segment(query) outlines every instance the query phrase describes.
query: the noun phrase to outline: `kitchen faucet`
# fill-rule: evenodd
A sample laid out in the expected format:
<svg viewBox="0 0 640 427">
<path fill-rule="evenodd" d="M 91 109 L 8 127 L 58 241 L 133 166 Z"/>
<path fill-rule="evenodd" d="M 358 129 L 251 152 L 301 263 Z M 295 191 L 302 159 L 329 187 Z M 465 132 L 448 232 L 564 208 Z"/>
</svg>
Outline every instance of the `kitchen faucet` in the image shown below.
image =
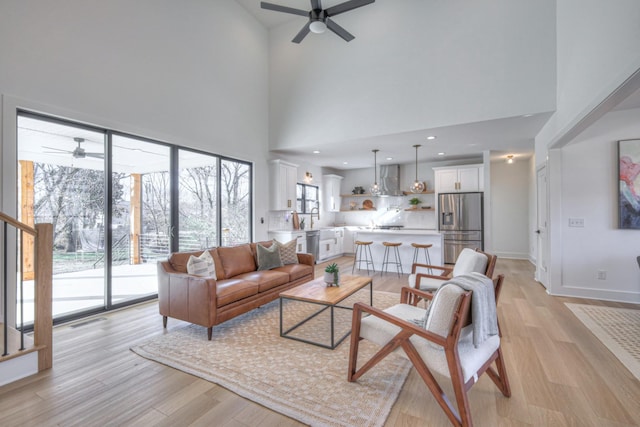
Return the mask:
<svg viewBox="0 0 640 427">
<path fill-rule="evenodd" d="M 310 229 L 313 229 L 313 223 L 314 225 L 313 218 L 314 210 L 316 211 L 317 219 L 318 220 L 320 220 L 319 209 L 319 207 L 317 206 L 313 208 L 312 208 L 310 212 Z"/>
</svg>

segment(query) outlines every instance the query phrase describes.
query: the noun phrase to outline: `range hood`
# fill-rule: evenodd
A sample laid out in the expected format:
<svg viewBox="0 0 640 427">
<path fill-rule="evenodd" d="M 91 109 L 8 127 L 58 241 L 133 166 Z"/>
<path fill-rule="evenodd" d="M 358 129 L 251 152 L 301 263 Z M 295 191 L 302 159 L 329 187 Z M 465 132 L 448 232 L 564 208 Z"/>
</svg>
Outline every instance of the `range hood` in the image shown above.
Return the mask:
<svg viewBox="0 0 640 427">
<path fill-rule="evenodd" d="M 400 165 L 394 164 L 396 165 L 381 165 L 379 171 L 379 177 L 380 181 L 379 183 L 381 190 L 380 196 L 401 196 L 404 194 L 400 189 Z"/>
</svg>

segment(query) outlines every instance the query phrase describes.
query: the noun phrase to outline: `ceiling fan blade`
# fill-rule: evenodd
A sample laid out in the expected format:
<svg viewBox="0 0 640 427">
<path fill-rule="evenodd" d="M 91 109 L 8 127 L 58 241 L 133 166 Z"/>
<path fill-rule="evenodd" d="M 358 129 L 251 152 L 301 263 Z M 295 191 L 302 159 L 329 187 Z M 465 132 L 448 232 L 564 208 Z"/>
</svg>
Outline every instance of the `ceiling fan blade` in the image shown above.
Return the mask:
<svg viewBox="0 0 640 427">
<path fill-rule="evenodd" d="M 52 153 L 58 152 L 61 153 L 72 153 L 73 151 L 66 150 L 53 147 L 43 146 L 42 148 L 50 150 L 56 150 L 49 153 Z"/>
<path fill-rule="evenodd" d="M 87 157 L 91 157 L 95 158 L 104 159 L 104 154 L 102 153 L 91 153 L 93 152 L 86 153 L 85 151 L 84 156 Z"/>
<path fill-rule="evenodd" d="M 302 10 L 288 7 L 274 4 L 266 2 L 261 2 L 261 8 L 265 9 L 292 14 L 308 17 L 310 12 Z"/>
<path fill-rule="evenodd" d="M 354 39 L 355 37 L 338 24 L 327 18 L 325 22 L 329 30 L 333 31 L 336 34 L 348 42 Z"/>
<path fill-rule="evenodd" d="M 329 8 L 325 10 L 326 16 L 333 16 L 355 9 L 375 2 L 375 0 L 351 0 L 345 2 Z"/>
<path fill-rule="evenodd" d="M 321 1 L 319 0 L 311 0 L 311 6 L 312 10 L 322 10 Z"/>
<path fill-rule="evenodd" d="M 309 21 L 299 32 L 292 40 L 292 42 L 297 43 L 299 44 L 306 36 L 310 31 L 310 27 L 311 21 Z"/>
</svg>

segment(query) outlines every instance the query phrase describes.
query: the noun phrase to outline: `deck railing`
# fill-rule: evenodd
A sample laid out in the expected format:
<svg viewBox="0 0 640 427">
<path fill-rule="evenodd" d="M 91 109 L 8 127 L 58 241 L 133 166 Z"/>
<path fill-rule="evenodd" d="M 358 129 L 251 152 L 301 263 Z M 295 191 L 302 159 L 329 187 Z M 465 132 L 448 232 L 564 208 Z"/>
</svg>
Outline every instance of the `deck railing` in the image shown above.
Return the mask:
<svg viewBox="0 0 640 427">
<path fill-rule="evenodd" d="M 31 351 L 38 351 L 38 371 L 52 368 L 52 275 L 53 231 L 52 224 L 38 224 L 33 227 L 22 223 L 5 214 L 0 212 L 0 222 L 2 226 L 2 285 L 0 298 L 3 302 L 2 317 L 3 341 L 0 348 L 0 362 L 17 357 Z M 33 255 L 35 272 L 34 283 L 35 288 L 33 345 L 30 349 L 25 346 L 24 317 L 24 292 L 23 264 L 25 248 L 30 247 L 28 239 L 33 239 Z M 9 345 L 9 336 L 18 332 L 20 345 L 16 350 Z M 10 255 L 15 250 L 9 247 L 14 242 L 16 243 L 17 253 L 16 263 L 12 266 L 9 261 Z M 17 287 L 13 287 L 14 280 L 9 280 L 9 274 L 14 274 L 17 278 Z M 12 315 L 17 311 L 20 315 L 20 319 Z"/>
</svg>

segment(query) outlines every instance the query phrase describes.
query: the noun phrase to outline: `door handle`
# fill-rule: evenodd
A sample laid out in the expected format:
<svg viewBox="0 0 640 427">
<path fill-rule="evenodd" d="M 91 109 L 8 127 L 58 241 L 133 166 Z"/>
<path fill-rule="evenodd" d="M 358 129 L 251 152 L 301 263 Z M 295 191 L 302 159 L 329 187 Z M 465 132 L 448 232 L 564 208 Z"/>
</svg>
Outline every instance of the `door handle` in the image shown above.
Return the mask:
<svg viewBox="0 0 640 427">
<path fill-rule="evenodd" d="M 541 234 L 541 229 L 540 231 L 539 229 L 535 231 L 535 233 L 540 234 Z"/>
</svg>

